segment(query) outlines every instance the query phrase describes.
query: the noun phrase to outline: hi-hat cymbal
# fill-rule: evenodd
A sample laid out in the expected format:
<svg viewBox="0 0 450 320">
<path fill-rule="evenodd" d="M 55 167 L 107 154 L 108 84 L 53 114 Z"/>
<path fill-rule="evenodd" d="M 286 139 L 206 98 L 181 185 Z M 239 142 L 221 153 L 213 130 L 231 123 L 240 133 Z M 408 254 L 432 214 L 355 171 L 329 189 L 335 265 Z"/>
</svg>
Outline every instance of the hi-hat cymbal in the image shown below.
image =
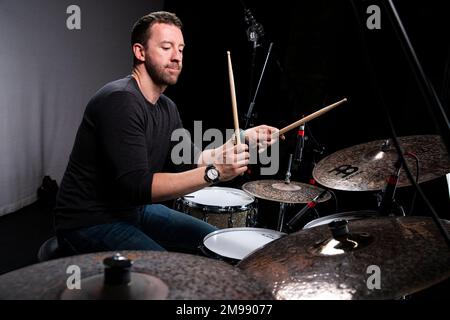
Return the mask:
<svg viewBox="0 0 450 320">
<path fill-rule="evenodd" d="M 224 262 L 187 254 L 150 251 L 120 251 L 121 255 L 134 261 L 132 269 L 132 280 L 145 281 L 157 292 L 152 297 L 157 299 L 184 300 L 211 300 L 274 299 L 268 290 L 240 270 Z M 76 256 L 53 260 L 29 266 L 0 276 L 0 299 L 28 299 L 32 300 L 39 299 L 54 300 L 70 298 L 66 294 L 68 288 L 67 284 L 72 273 L 67 273 L 69 266 L 77 266 L 81 271 L 82 279 L 92 279 L 96 281 L 95 277 L 103 274 L 104 266 L 102 262 L 106 257 L 110 257 L 115 253 L 109 252 L 103 252 Z M 90 285 L 101 282 L 89 281 Z M 149 280 L 142 276 L 149 275 Z M 83 291 L 83 285 L 79 291 Z"/>
<path fill-rule="evenodd" d="M 258 198 L 273 201 L 285 203 L 307 203 L 311 201 L 316 197 L 324 193 L 320 198 L 319 197 L 318 202 L 323 202 L 330 199 L 331 195 L 323 189 L 308 184 L 291 181 L 288 185 L 282 180 L 260 180 L 245 183 L 242 187 L 243 190 Z"/>
<path fill-rule="evenodd" d="M 329 226 L 324 225 L 302 230 L 274 241 L 243 259 L 238 266 L 270 288 L 276 299 L 397 299 L 424 289 L 450 277 L 450 250 L 435 224 L 430 218 L 420 217 L 381 217 L 376 218 L 348 221 L 349 233 L 343 238 L 339 237 L 333 238 Z M 446 228 L 450 231 L 450 221 L 444 221 Z"/>
<path fill-rule="evenodd" d="M 322 159 L 314 168 L 313 175 L 316 181 L 322 185 L 334 189 L 352 191 L 369 191 L 382 190 L 385 186 L 388 177 L 396 171 L 394 167 L 398 157 L 395 147 L 389 140 L 378 140 L 371 142 L 357 145 L 336 152 Z M 419 160 L 419 183 L 431 180 L 445 175 L 450 172 L 450 158 L 440 137 L 435 135 L 422 135 L 420 136 L 408 136 L 398 138 L 402 149 L 417 156 Z M 397 187 L 409 186 L 410 182 L 402 168 Z M 412 157 L 406 156 L 406 160 L 413 175 L 416 176 L 416 162 Z"/>
</svg>

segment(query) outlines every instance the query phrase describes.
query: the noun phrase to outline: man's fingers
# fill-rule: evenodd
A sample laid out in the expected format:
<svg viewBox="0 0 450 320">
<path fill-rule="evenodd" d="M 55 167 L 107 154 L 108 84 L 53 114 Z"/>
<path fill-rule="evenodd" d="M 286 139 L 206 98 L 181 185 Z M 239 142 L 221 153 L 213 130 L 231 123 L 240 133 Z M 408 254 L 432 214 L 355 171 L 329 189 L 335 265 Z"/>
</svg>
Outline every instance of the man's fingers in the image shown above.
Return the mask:
<svg viewBox="0 0 450 320">
<path fill-rule="evenodd" d="M 235 158 L 236 161 L 238 162 L 244 160 L 248 160 L 250 157 L 250 153 L 248 152 L 242 152 L 244 153 L 237 154 Z"/>
<path fill-rule="evenodd" d="M 246 172 L 248 168 L 247 166 L 244 166 L 242 167 L 237 170 L 236 171 L 237 175 L 241 175 L 245 173 Z"/>
</svg>

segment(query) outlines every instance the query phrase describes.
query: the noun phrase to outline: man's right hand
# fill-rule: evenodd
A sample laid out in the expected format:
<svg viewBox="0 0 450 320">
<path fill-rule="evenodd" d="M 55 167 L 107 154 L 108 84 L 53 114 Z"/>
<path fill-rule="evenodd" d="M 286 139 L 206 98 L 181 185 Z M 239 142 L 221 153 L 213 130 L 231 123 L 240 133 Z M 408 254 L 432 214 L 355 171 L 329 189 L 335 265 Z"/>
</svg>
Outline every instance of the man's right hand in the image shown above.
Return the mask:
<svg viewBox="0 0 450 320">
<path fill-rule="evenodd" d="M 247 171 L 247 166 L 249 162 L 250 155 L 248 151 L 248 146 L 245 144 L 232 145 L 231 143 L 226 143 L 220 148 L 218 153 L 215 154 L 214 161 L 214 165 L 218 170 L 220 174 L 220 181 L 228 181 L 242 174 Z"/>
</svg>

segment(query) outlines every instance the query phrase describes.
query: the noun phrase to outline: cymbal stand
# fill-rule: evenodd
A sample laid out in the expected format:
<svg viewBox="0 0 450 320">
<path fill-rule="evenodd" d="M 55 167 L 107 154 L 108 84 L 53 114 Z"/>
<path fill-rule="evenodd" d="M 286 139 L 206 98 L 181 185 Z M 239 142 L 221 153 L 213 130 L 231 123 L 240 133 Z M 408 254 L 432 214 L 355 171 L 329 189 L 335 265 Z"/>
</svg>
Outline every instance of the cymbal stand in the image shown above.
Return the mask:
<svg viewBox="0 0 450 320">
<path fill-rule="evenodd" d="M 394 166 L 395 168 L 394 173 L 389 176 L 386 186 L 383 192 L 381 201 L 380 201 L 378 209 L 378 213 L 383 216 L 387 216 L 391 214 L 393 205 L 395 204 L 398 206 L 395 201 L 395 193 L 402 165 L 401 159 L 399 156 Z"/>
<path fill-rule="evenodd" d="M 287 206 L 287 203 L 281 202 L 280 201 L 280 206 L 278 219 L 277 230 L 281 232 L 282 232 L 283 227 L 284 223 L 284 218 Z M 289 156 L 289 161 L 286 174 L 285 177 L 285 184 L 290 184 L 291 170 L 293 156 L 291 153 Z"/>
</svg>

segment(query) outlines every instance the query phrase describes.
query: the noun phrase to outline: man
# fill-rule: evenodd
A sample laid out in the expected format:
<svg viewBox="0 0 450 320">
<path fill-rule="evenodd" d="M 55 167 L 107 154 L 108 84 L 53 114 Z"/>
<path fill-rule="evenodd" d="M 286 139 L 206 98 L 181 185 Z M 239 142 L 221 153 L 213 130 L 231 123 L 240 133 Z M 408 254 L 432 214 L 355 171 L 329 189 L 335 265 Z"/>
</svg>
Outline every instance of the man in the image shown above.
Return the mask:
<svg viewBox="0 0 450 320">
<path fill-rule="evenodd" d="M 221 181 L 228 181 L 245 172 L 249 161 L 248 145 L 228 141 L 220 148 L 202 151 L 194 168 L 182 172 L 172 173 L 165 171 L 170 160 L 171 134 L 175 130 L 183 127 L 175 104 L 162 93 L 167 87 L 176 83 L 182 68 L 184 44 L 181 21 L 173 14 L 166 12 L 155 12 L 140 18 L 132 29 L 132 49 L 134 57 L 134 67 L 131 76 L 110 83 L 99 90 L 87 105 L 59 192 L 55 212 L 55 225 L 60 246 L 69 254 L 121 250 L 168 250 L 195 253 L 203 238 L 216 228 L 198 219 L 154 203 L 179 197 Z M 245 139 L 252 143 L 273 144 L 271 136 L 277 129 L 265 125 L 245 131 Z"/>
</svg>

